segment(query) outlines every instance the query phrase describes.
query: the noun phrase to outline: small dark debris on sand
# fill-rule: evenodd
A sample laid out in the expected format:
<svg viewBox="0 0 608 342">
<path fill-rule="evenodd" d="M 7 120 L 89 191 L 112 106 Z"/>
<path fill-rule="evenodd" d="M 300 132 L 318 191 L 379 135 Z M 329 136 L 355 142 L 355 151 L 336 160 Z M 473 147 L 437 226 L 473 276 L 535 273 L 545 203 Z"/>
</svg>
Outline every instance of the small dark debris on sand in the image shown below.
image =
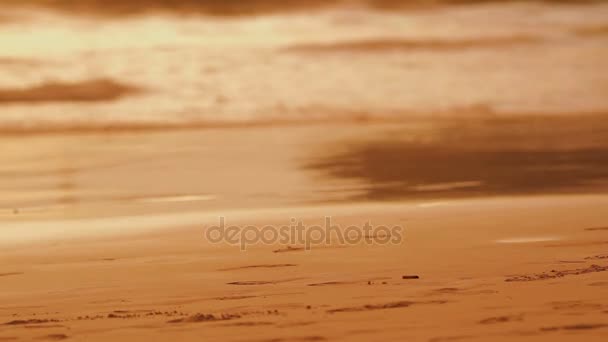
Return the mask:
<svg viewBox="0 0 608 342">
<path fill-rule="evenodd" d="M 403 275 L 402 278 L 403 279 L 409 280 L 413 279 L 417 279 L 421 278 L 417 275 Z"/>
<path fill-rule="evenodd" d="M 559 271 L 553 270 L 550 272 L 536 273 L 538 274 L 523 275 L 515 276 L 505 279 L 506 282 L 535 281 L 540 280 L 554 279 L 563 277 L 571 275 L 579 275 L 598 272 L 608 271 L 608 266 L 592 265 L 586 268 Z"/>
</svg>

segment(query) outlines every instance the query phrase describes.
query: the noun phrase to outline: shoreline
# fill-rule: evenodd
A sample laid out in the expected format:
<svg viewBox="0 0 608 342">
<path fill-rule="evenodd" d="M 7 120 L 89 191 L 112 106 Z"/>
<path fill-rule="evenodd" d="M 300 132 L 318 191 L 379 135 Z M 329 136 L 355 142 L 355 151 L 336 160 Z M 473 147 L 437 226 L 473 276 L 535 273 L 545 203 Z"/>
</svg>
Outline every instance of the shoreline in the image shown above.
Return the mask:
<svg viewBox="0 0 608 342">
<path fill-rule="evenodd" d="M 439 111 L 424 112 L 410 111 L 391 111 L 383 116 L 374 115 L 363 113 L 352 113 L 347 110 L 341 111 L 345 114 L 322 118 L 268 119 L 252 121 L 221 121 L 167 122 L 163 123 L 143 122 L 71 124 L 67 125 L 48 122 L 40 122 L 36 126 L 18 125 L 0 125 L 0 134 L 7 138 L 57 136 L 143 134 L 168 133 L 183 131 L 196 133 L 208 130 L 230 130 L 283 127 L 290 128 L 311 128 L 328 126 L 347 129 L 351 127 L 376 126 L 381 127 L 387 125 L 405 126 L 410 125 L 433 125 L 438 126 L 464 122 L 468 120 L 481 124 L 495 122 L 530 124 L 543 120 L 552 120 L 549 124 L 565 124 L 569 121 L 573 122 L 585 120 L 591 123 L 595 122 L 601 124 L 608 115 L 608 109 L 599 109 L 591 111 L 571 112 L 511 112 L 495 111 L 490 108 L 472 106 L 471 108 L 450 109 Z M 329 110 L 330 114 L 341 110 Z"/>
<path fill-rule="evenodd" d="M 202 233 L 207 226 L 217 223 L 220 217 L 224 217 L 231 225 L 246 226 L 252 223 L 264 221 L 289 223 L 292 218 L 299 220 L 318 221 L 323 218 L 347 217 L 356 212 L 360 215 L 369 215 L 375 212 L 382 212 L 391 217 L 398 213 L 407 213 L 416 217 L 424 215 L 428 212 L 438 211 L 437 216 L 442 216 L 441 211 L 459 210 L 465 207 L 474 207 L 481 211 L 502 206 L 528 207 L 541 206 L 562 206 L 567 203 L 587 203 L 587 205 L 608 202 L 608 194 L 568 194 L 505 196 L 472 198 L 449 198 L 430 200 L 418 200 L 383 202 L 363 202 L 324 204 L 316 204 L 307 206 L 245 209 L 230 208 L 211 210 L 166 212 L 162 214 L 151 213 L 140 216 L 120 216 L 85 217 L 78 219 L 32 219 L 21 221 L 7 222 L 3 224 L 3 237 L 0 243 L 0 250 L 10 245 L 15 248 L 51 244 L 64 241 L 85 242 L 100 239 L 136 238 L 148 235 L 168 234 L 186 230 L 186 227 L 199 226 Z"/>
</svg>

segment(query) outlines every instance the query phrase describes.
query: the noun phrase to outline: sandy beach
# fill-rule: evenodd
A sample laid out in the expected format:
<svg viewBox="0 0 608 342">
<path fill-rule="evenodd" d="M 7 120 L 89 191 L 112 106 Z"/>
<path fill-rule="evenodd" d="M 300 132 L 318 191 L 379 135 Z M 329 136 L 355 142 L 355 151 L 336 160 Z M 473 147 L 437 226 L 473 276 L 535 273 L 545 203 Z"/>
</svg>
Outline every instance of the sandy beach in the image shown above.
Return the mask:
<svg viewBox="0 0 608 342">
<path fill-rule="evenodd" d="M 605 341 L 608 337 L 608 88 L 608 5 L 602 1 L 507 1 L 287 1 L 263 0 L 243 2 L 136 0 L 107 5 L 98 0 L 64 1 L 9 1 L 0 11 L 0 322 L 0 341 L 369 341 Z"/>
<path fill-rule="evenodd" d="M 30 146 L 12 157 L 13 176 L 2 185 L 21 188 L 19 206 L 2 211 L 3 233 L 1 276 L 0 336 L 3 340 L 68 339 L 78 341 L 191 340 L 209 339 L 271 341 L 363 340 L 375 337 L 390 340 L 450 341 L 455 340 L 602 340 L 606 337 L 608 306 L 606 248 L 608 241 L 608 197 L 600 193 L 584 195 L 561 187 L 560 182 L 544 184 L 542 192 L 553 190 L 554 195 L 528 194 L 533 188 L 520 188 L 521 194 L 494 195 L 466 199 L 466 187 L 435 189 L 434 196 L 404 192 L 405 199 L 383 202 L 348 199 L 348 185 L 313 181 L 307 160 L 321 155 L 311 143 L 327 125 L 302 127 L 281 127 L 74 135 L 66 134 L 3 138 L 3 146 L 22 146 L 25 138 Z M 253 244 L 242 252 L 238 245 L 208 242 L 205 232 L 223 216 L 229 225 L 280 226 L 295 218 L 309 225 L 322 224 L 328 215 L 341 228 L 370 222 L 375 225 L 402 226 L 404 238 L 395 244 L 373 243 L 383 236 L 371 236 L 352 245 L 334 241 L 306 247 L 301 244 Z M 360 136 L 362 129 L 371 137 L 397 127 L 393 124 L 374 127 L 368 125 L 340 126 L 333 135 L 314 141 L 322 146 Z M 592 134 L 569 140 L 569 150 L 600 143 Z M 272 147 L 272 158 L 252 152 Z M 362 191 L 351 183 L 353 199 Z M 246 165 L 248 178 L 238 166 Z M 426 170 L 423 159 L 416 167 Z M 209 159 L 217 169 L 208 169 Z M 277 139 L 291 144 L 276 145 Z M 530 141 L 518 141 L 530 148 Z M 488 185 L 495 178 L 488 173 Z"/>
<path fill-rule="evenodd" d="M 606 335 L 606 316 L 608 308 L 606 273 L 606 207 L 608 200 L 605 196 L 566 196 L 546 198 L 456 201 L 431 205 L 355 206 L 349 208 L 362 214 L 345 214 L 348 210 L 329 207 L 322 209 L 342 224 L 357 224 L 363 220 L 386 224 L 405 223 L 405 241 L 399 246 L 322 246 L 308 251 L 280 246 L 253 246 L 243 253 L 235 246 L 211 246 L 204 241 L 201 226 L 170 228 L 144 234 L 38 244 L 34 247 L 3 250 L 2 277 L 1 336 L 3 340 L 68 339 L 77 341 L 138 340 L 162 341 L 168 339 L 191 341 L 207 338 L 239 341 L 244 340 L 267 341 L 367 340 L 373 336 L 390 340 L 410 339 L 432 341 L 469 340 L 603 340 Z M 281 216 L 269 213 L 259 224 L 282 223 Z M 318 210 L 303 210 L 309 223 L 318 220 Z M 402 279 L 414 275 L 420 279 Z"/>
</svg>

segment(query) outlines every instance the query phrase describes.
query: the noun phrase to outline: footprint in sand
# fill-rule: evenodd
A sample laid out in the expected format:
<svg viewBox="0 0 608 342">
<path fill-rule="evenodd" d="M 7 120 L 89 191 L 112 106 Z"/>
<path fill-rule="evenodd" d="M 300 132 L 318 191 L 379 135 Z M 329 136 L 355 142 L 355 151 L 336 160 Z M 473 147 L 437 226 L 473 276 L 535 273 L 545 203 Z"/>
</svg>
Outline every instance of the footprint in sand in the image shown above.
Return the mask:
<svg viewBox="0 0 608 342">
<path fill-rule="evenodd" d="M 390 309 L 405 308 L 409 307 L 413 305 L 428 304 L 444 304 L 449 301 L 428 301 L 424 302 L 404 301 L 399 301 L 397 302 L 393 302 L 381 304 L 371 304 L 360 306 L 332 309 L 325 311 L 328 313 L 333 313 L 356 312 L 366 311 L 381 310 Z"/>
<path fill-rule="evenodd" d="M 241 270 L 249 269 L 270 268 L 275 268 L 294 267 L 299 265 L 293 264 L 263 264 L 261 265 L 251 265 L 235 267 L 230 268 L 218 269 L 218 271 L 228 271 Z"/>
<path fill-rule="evenodd" d="M 38 339 L 47 340 L 57 341 L 64 340 L 69 338 L 70 337 L 64 334 L 48 334 L 50 335 L 43 336 L 38 338 Z"/>
<path fill-rule="evenodd" d="M 586 256 L 585 260 L 599 260 L 608 259 L 608 254 L 601 254 L 603 255 L 598 255 L 587 257 Z"/>
<path fill-rule="evenodd" d="M 594 282 L 587 285 L 589 286 L 608 286 L 608 282 L 604 281 L 600 282 Z"/>
<path fill-rule="evenodd" d="M 259 296 L 245 295 L 237 295 L 235 296 L 227 296 L 214 298 L 217 300 L 239 300 L 244 299 L 255 298 Z"/>
<path fill-rule="evenodd" d="M 175 324 L 178 323 L 197 323 L 210 322 L 223 321 L 241 318 L 241 316 L 236 314 L 223 314 L 218 316 L 211 314 L 203 314 L 199 313 L 185 318 L 181 318 L 168 321 L 167 323 Z"/>
<path fill-rule="evenodd" d="M 60 320 L 54 319 L 31 319 L 27 320 L 15 320 L 4 323 L 2 324 L 5 325 L 22 325 L 41 324 L 52 323 L 56 323 L 60 322 Z"/>
<path fill-rule="evenodd" d="M 544 247 L 553 248 L 573 247 L 590 246 L 600 246 L 607 245 L 608 241 L 606 240 L 601 240 L 599 241 L 581 241 L 567 242 L 551 244 L 544 245 Z"/>
<path fill-rule="evenodd" d="M 0 277 L 4 277 L 20 275 L 25 274 L 22 272 L 9 272 L 7 273 L 0 273 Z"/>
<path fill-rule="evenodd" d="M 251 321 L 249 322 L 241 322 L 227 323 L 222 325 L 222 326 L 231 327 L 236 327 L 234 326 L 242 327 L 246 327 L 263 326 L 274 325 L 274 323 L 272 322 L 267 322 L 261 321 L 259 322 Z"/>
<path fill-rule="evenodd" d="M 275 282 L 269 281 L 237 281 L 235 282 L 230 282 L 226 284 L 231 285 L 243 285 L 247 286 L 252 285 L 259 285 L 276 284 Z"/>
<path fill-rule="evenodd" d="M 584 230 L 589 231 L 608 231 L 608 227 L 593 227 L 589 228 L 585 228 Z"/>
<path fill-rule="evenodd" d="M 226 283 L 229 285 L 273 285 L 288 282 L 303 279 L 301 278 L 290 278 L 292 279 L 287 279 L 272 281 L 262 281 L 258 280 L 248 281 L 238 281 Z"/>
<path fill-rule="evenodd" d="M 442 342 L 457 341 L 461 340 L 470 339 L 474 338 L 476 336 L 468 335 L 462 335 L 460 336 L 456 336 L 436 337 L 429 340 L 429 342 Z"/>
<path fill-rule="evenodd" d="M 273 253 L 279 253 L 292 252 L 305 251 L 305 248 L 301 247 L 294 247 L 288 246 L 285 248 L 278 249 L 273 251 Z"/>
<path fill-rule="evenodd" d="M 604 324 L 603 323 L 599 324 L 579 324 L 560 326 L 548 327 L 544 327 L 539 330 L 544 331 L 548 332 L 550 331 L 571 330 L 588 330 L 604 328 L 608 328 L 608 324 Z"/>
<path fill-rule="evenodd" d="M 494 324 L 512 322 L 516 322 L 523 321 L 523 315 L 519 314 L 521 315 L 511 315 L 492 317 L 481 320 L 477 323 L 482 324 Z"/>
<path fill-rule="evenodd" d="M 297 337 L 281 338 L 276 338 L 260 341 L 263 342 L 309 342 L 320 341 L 324 341 L 328 340 L 325 337 L 321 336 L 305 336 L 301 337 Z"/>
<path fill-rule="evenodd" d="M 603 310 L 606 306 L 602 304 L 596 303 L 591 303 L 580 301 L 564 301 L 560 302 L 552 302 L 551 305 L 553 310 L 581 311 L 599 311 Z"/>
<path fill-rule="evenodd" d="M 590 273 L 601 272 L 608 271 L 608 266 L 592 265 L 590 267 L 584 268 L 568 270 L 564 270 L 560 271 L 554 270 L 547 272 L 531 274 L 508 277 L 505 281 L 508 282 L 535 281 L 541 280 L 554 279 L 572 275 L 580 275 Z"/>
<path fill-rule="evenodd" d="M 29 329 L 49 329 L 66 328 L 66 326 L 65 325 L 57 324 L 52 324 L 48 325 L 46 324 L 44 325 L 24 325 L 24 328 Z"/>
<path fill-rule="evenodd" d="M 349 285 L 357 283 L 355 282 L 347 282 L 335 281 L 331 281 L 329 282 L 315 283 L 307 284 L 307 286 L 324 286 L 341 285 Z"/>
</svg>

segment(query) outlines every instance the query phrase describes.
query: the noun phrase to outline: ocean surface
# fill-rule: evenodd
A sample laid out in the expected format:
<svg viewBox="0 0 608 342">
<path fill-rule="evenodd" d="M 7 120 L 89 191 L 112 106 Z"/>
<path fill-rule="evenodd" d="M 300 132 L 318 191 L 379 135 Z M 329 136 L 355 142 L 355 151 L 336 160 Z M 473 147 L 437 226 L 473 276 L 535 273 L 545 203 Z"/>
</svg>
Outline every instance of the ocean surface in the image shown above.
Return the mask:
<svg viewBox="0 0 608 342">
<path fill-rule="evenodd" d="M 436 6 L 432 8 L 385 10 L 346 6 L 242 16 L 185 15 L 165 12 L 131 15 L 94 15 L 8 6 L 0 10 L 0 132 L 13 133 L 59 129 L 139 127 L 181 125 L 244 125 L 280 122 L 303 123 L 314 121 L 340 122 L 386 120 L 408 121 L 411 117 L 440 115 L 457 117 L 463 113 L 516 115 L 525 114 L 562 115 L 605 112 L 608 107 L 608 4 L 555 5 L 551 3 L 501 2 L 462 6 Z"/>
</svg>

